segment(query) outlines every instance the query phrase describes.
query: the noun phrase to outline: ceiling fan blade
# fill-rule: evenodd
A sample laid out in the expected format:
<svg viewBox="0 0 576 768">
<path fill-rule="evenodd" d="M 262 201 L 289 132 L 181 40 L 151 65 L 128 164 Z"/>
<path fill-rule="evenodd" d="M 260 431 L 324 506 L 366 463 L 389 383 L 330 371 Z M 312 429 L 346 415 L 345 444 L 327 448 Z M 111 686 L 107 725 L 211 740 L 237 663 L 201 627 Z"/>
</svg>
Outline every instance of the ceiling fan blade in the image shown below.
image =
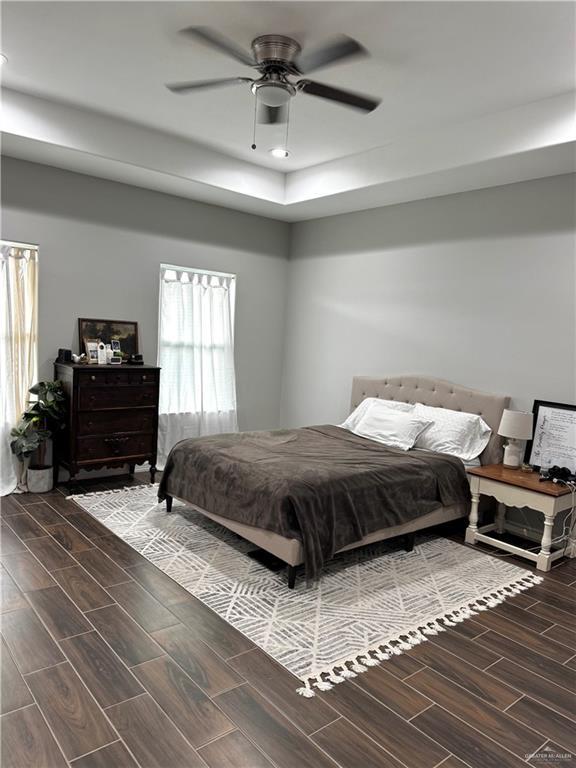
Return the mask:
<svg viewBox="0 0 576 768">
<path fill-rule="evenodd" d="M 371 112 L 380 104 L 381 100 L 363 95 L 355 92 L 345 90 L 308 80 L 302 80 L 297 83 L 298 88 L 308 94 L 329 100 L 367 112 Z"/>
<path fill-rule="evenodd" d="M 362 45 L 355 40 L 345 35 L 341 35 L 330 41 L 320 48 L 307 52 L 302 53 L 295 62 L 297 68 L 303 75 L 330 64 L 354 56 L 362 55 L 367 56 L 368 52 Z"/>
<path fill-rule="evenodd" d="M 215 30 L 208 27 L 199 26 L 201 27 L 191 27 L 180 30 L 180 34 L 199 39 L 223 53 L 248 66 L 255 66 L 256 63 L 252 56 L 235 43 Z"/>
<path fill-rule="evenodd" d="M 285 105 L 277 107 L 271 107 L 260 102 L 258 105 L 258 116 L 257 114 L 258 123 L 263 124 L 279 124 L 286 123 L 287 119 L 287 109 Z"/>
<path fill-rule="evenodd" d="M 253 82 L 252 78 L 235 77 L 229 78 L 214 79 L 199 81 L 186 82 L 166 84 L 167 89 L 176 94 L 185 94 L 197 90 L 207 89 L 244 83 L 245 82 Z"/>
</svg>

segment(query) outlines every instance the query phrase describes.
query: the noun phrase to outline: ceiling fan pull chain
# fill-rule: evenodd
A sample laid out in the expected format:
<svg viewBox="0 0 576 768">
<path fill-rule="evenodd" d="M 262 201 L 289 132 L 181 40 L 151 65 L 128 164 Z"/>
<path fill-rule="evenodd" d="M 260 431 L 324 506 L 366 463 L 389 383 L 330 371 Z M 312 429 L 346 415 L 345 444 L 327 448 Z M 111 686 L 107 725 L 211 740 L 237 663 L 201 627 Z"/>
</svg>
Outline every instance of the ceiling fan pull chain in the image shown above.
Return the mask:
<svg viewBox="0 0 576 768">
<path fill-rule="evenodd" d="M 257 119 L 258 99 L 255 93 L 254 100 L 254 104 L 253 127 L 253 141 L 251 147 L 252 150 L 256 150 L 256 127 Z"/>
<path fill-rule="evenodd" d="M 292 99 L 290 99 L 287 104 L 286 125 L 285 137 L 285 141 L 284 148 L 286 153 L 288 154 L 288 145 L 289 131 L 290 117 L 291 103 Z"/>
</svg>

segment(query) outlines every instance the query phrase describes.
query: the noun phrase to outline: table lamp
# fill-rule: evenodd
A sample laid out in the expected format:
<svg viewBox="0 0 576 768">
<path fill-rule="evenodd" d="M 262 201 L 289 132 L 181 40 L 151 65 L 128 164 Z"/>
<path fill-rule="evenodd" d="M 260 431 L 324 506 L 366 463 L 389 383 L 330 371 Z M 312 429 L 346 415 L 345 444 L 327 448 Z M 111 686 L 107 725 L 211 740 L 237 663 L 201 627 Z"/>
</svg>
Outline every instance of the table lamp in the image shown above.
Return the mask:
<svg viewBox="0 0 576 768">
<path fill-rule="evenodd" d="M 520 468 L 522 461 L 522 441 L 531 439 L 533 427 L 533 413 L 504 409 L 498 431 L 499 435 L 505 437 L 508 441 L 505 447 L 503 463 L 505 467 L 514 468 Z"/>
</svg>

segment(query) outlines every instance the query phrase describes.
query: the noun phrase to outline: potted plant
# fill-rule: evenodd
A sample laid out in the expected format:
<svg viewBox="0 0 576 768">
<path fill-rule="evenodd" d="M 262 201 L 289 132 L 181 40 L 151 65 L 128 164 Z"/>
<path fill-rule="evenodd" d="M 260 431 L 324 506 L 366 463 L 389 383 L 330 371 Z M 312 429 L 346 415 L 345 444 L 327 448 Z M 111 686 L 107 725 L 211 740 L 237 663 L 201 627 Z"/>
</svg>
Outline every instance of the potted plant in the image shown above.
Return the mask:
<svg viewBox="0 0 576 768">
<path fill-rule="evenodd" d="M 63 427 L 65 412 L 65 398 L 60 381 L 52 382 L 48 381 L 35 384 L 29 391 L 36 398 L 25 411 L 17 427 L 12 430 L 11 449 L 20 461 L 18 486 L 20 490 L 41 493 L 51 490 L 53 486 L 53 466 L 46 463 L 46 454 L 47 442 L 54 432 Z M 34 454 L 36 461 L 32 464 L 31 459 Z"/>
</svg>

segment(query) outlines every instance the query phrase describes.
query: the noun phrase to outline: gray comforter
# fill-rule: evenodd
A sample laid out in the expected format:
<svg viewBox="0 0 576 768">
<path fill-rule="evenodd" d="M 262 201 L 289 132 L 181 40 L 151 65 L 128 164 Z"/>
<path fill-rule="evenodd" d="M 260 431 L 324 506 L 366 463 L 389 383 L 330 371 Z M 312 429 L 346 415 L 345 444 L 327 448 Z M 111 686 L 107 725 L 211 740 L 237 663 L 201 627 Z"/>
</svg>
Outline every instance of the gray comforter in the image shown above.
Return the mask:
<svg viewBox="0 0 576 768">
<path fill-rule="evenodd" d="M 168 458 L 159 489 L 159 499 L 174 496 L 224 517 L 302 541 L 307 578 L 316 578 L 325 562 L 338 550 L 381 528 L 397 525 L 426 514 L 441 506 L 468 502 L 470 497 L 469 486 L 463 464 L 459 459 L 442 454 L 394 449 L 355 435 L 344 429 L 330 425 L 266 432 L 248 432 L 204 437 L 182 441 L 173 448 Z"/>
</svg>

